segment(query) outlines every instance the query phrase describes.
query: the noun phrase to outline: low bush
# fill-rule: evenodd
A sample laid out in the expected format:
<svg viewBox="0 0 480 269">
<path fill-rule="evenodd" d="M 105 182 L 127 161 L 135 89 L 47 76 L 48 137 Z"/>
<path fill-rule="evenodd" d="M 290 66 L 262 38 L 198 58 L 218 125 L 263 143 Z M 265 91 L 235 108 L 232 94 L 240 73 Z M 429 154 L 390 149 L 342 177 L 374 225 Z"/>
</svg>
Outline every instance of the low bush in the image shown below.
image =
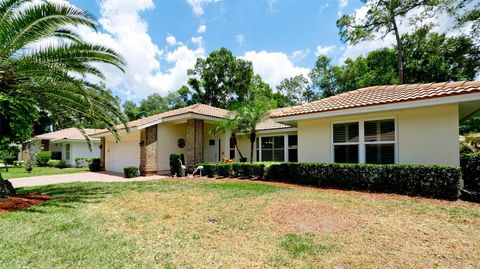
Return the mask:
<svg viewBox="0 0 480 269">
<path fill-rule="evenodd" d="M 41 151 L 36 154 L 36 161 L 37 165 L 43 167 L 41 166 L 46 166 L 48 165 L 48 161 L 51 159 L 52 153 L 49 151 Z"/>
<path fill-rule="evenodd" d="M 433 165 L 432 166 L 418 165 L 387 165 L 353 164 L 317 163 L 283 163 L 281 164 L 271 164 L 267 173 L 266 178 L 285 182 L 343 189 L 365 190 L 369 191 L 391 193 L 448 199 L 458 199 L 460 190 L 461 172 L 459 168 L 453 167 Z"/>
<path fill-rule="evenodd" d="M 196 164 L 197 168 L 199 166 L 203 166 L 204 170 L 203 168 L 202 175 L 205 176 L 210 177 L 214 177 L 216 174 L 216 163 L 200 163 Z"/>
<path fill-rule="evenodd" d="M 87 167 L 88 167 L 91 162 L 92 164 L 92 162 L 94 158 L 75 158 L 75 161 L 76 167 L 80 168 Z"/>
<path fill-rule="evenodd" d="M 97 172 L 101 170 L 101 162 L 100 158 L 93 158 L 91 162 L 88 166 L 89 166 L 89 170 L 92 172 Z"/>
<path fill-rule="evenodd" d="M 124 168 L 124 174 L 125 178 L 130 178 L 137 177 L 139 173 L 139 171 L 138 167 L 133 166 L 129 166 Z"/>
<path fill-rule="evenodd" d="M 460 160 L 464 183 L 464 188 L 471 190 L 476 190 L 480 191 L 480 153 L 470 153 L 468 154 L 462 154 Z"/>
<path fill-rule="evenodd" d="M 184 154 L 180 153 L 176 153 L 174 154 L 170 154 L 169 163 L 170 161 L 170 171 L 172 176 L 185 176 L 182 171 L 181 164 L 186 165 L 185 162 Z"/>
<path fill-rule="evenodd" d="M 66 165 L 65 161 L 61 160 L 55 160 L 51 159 L 53 160 L 49 160 L 47 164 L 48 164 L 48 166 L 56 168 L 65 168 L 66 166 Z"/>
<path fill-rule="evenodd" d="M 14 167 L 15 166 L 23 166 L 24 162 L 23 160 L 17 161 L 19 160 L 13 162 Z"/>
<path fill-rule="evenodd" d="M 235 176 L 247 178 L 256 178 L 261 179 L 263 178 L 270 163 L 199 163 L 195 166 L 204 166 L 203 175 L 210 177 L 216 177 L 214 176 L 222 177 L 226 177 Z"/>
<path fill-rule="evenodd" d="M 51 159 L 56 160 L 61 160 L 62 158 L 62 152 L 58 151 L 54 152 L 52 152 Z"/>
</svg>

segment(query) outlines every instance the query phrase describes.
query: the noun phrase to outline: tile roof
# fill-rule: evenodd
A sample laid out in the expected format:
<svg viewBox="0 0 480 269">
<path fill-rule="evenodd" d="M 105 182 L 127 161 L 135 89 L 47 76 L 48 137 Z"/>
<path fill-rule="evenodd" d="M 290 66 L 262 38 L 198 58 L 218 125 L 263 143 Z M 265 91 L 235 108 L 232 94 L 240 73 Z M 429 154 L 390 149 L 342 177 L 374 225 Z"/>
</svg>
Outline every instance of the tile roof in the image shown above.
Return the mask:
<svg viewBox="0 0 480 269">
<path fill-rule="evenodd" d="M 203 104 L 195 104 L 189 106 L 165 112 L 147 117 L 128 122 L 127 124 L 129 128 L 133 128 L 149 124 L 159 120 L 182 115 L 189 114 L 189 113 L 204 116 L 219 118 L 223 118 L 230 112 L 227 110 Z M 103 129 L 95 134 L 98 135 L 109 132 L 110 131 Z M 122 124 L 115 127 L 119 130 L 123 130 L 126 127 Z"/>
<path fill-rule="evenodd" d="M 66 128 L 68 129 L 64 129 L 57 131 L 43 134 L 35 136 L 34 138 L 44 140 L 51 140 L 51 141 L 67 139 L 70 140 L 85 140 L 85 137 L 80 130 L 81 129 L 73 128 Z M 92 135 L 101 130 L 95 129 L 84 129 L 85 133 L 88 135 Z M 100 139 L 96 138 L 89 138 L 94 141 Z"/>
<path fill-rule="evenodd" d="M 264 121 L 260 123 L 257 125 L 257 129 L 258 131 L 273 130 L 279 129 L 292 128 L 292 126 L 280 123 L 278 123 L 274 121 L 270 118 L 269 118 Z M 270 115 L 276 114 L 277 113 L 281 111 L 283 109 L 275 109 L 270 111 Z"/>
<path fill-rule="evenodd" d="M 473 93 L 480 93 L 480 81 L 471 81 L 469 82 L 462 81 L 458 82 L 449 82 L 421 84 L 414 84 L 392 85 L 367 87 L 312 102 L 302 105 L 281 109 L 272 115 L 272 118 L 284 117 L 289 116 L 305 114 L 338 110 L 378 105 L 412 101 L 437 98 L 458 95 Z"/>
</svg>

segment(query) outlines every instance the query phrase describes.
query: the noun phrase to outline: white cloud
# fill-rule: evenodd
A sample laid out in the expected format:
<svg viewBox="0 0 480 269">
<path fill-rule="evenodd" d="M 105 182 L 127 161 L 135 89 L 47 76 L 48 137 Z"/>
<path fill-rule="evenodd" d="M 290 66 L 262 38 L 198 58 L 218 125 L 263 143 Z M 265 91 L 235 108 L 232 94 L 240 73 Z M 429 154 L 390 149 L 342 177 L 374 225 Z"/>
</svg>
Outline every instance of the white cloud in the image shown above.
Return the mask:
<svg viewBox="0 0 480 269">
<path fill-rule="evenodd" d="M 267 0 L 267 3 L 269 12 L 274 12 L 275 10 L 275 8 L 277 4 L 277 0 Z"/>
<path fill-rule="evenodd" d="M 310 49 L 306 48 L 308 49 L 301 50 L 297 50 L 293 52 L 292 51 L 291 59 L 295 61 L 298 60 L 300 60 L 304 58 L 310 54 Z"/>
<path fill-rule="evenodd" d="M 329 3 L 327 3 L 321 6 L 320 7 L 320 13 L 321 13 L 330 6 Z"/>
<path fill-rule="evenodd" d="M 245 43 L 245 39 L 244 35 L 240 34 L 238 34 L 234 36 L 235 42 L 240 45 L 243 45 Z"/>
<path fill-rule="evenodd" d="M 318 45 L 316 48 L 315 56 L 323 55 L 327 55 L 335 50 L 336 46 L 334 45 L 328 46 L 324 46 Z"/>
<path fill-rule="evenodd" d="M 348 0 L 338 0 L 338 5 L 340 9 L 341 9 L 345 8 L 348 4 Z"/>
<path fill-rule="evenodd" d="M 101 8 L 99 22 L 105 31 L 97 33 L 85 28 L 79 30 L 86 40 L 95 43 L 102 44 L 115 50 L 124 57 L 126 64 L 126 69 L 124 74 L 112 67 L 102 65 L 101 69 L 106 73 L 108 86 L 118 93 L 122 93 L 126 97 L 143 98 L 155 92 L 165 94 L 169 91 L 178 89 L 186 81 L 187 69 L 193 67 L 197 57 L 204 57 L 205 52 L 203 46 L 203 42 L 196 42 L 197 48 L 192 50 L 174 38 L 167 37 L 167 42 L 179 46 L 172 51 L 164 51 L 155 44 L 148 33 L 148 24 L 138 14 L 144 10 L 153 9 L 154 5 L 152 0 L 104 0 L 99 3 Z M 161 59 L 165 60 L 171 67 L 167 68 L 161 68 Z"/>
<path fill-rule="evenodd" d="M 258 52 L 254 51 L 248 51 L 241 58 L 245 59 L 252 62 L 254 70 L 257 73 L 262 77 L 265 82 L 269 83 L 271 87 L 275 88 L 283 79 L 287 78 L 292 77 L 299 74 L 308 75 L 310 69 L 296 66 L 289 59 L 287 54 L 280 52 L 272 52 L 262 51 Z"/>
<path fill-rule="evenodd" d="M 204 24 L 200 25 L 197 32 L 200 33 L 205 33 L 207 28 L 208 27 Z"/>
<path fill-rule="evenodd" d="M 192 43 L 193 43 L 200 47 L 203 47 L 203 37 L 199 36 L 197 37 L 192 37 L 191 39 Z"/>
<path fill-rule="evenodd" d="M 172 46 L 176 44 L 177 43 L 176 38 L 172 35 L 170 34 L 166 37 L 166 41 L 168 45 Z"/>
<path fill-rule="evenodd" d="M 211 3 L 219 2 L 221 0 L 187 0 L 188 4 L 191 6 L 193 11 L 196 16 L 200 16 L 204 14 L 204 8 L 203 10 L 204 5 Z"/>
</svg>

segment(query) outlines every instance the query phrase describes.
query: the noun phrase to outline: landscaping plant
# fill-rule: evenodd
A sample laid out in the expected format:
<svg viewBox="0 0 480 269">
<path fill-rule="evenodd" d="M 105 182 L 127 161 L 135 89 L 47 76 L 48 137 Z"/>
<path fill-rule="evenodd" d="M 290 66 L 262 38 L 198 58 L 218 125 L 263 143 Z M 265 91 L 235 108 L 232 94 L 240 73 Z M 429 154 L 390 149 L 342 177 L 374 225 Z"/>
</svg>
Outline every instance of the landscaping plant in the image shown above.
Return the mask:
<svg viewBox="0 0 480 269">
<path fill-rule="evenodd" d="M 50 161 L 52 154 L 50 151 L 41 151 L 36 154 L 36 162 L 38 166 L 43 167 L 47 166 L 49 161 Z"/>
<path fill-rule="evenodd" d="M 185 176 L 184 172 L 182 171 L 181 164 L 186 165 L 185 163 L 185 159 L 184 154 L 180 153 L 176 153 L 174 154 L 170 154 L 169 160 L 170 166 L 170 171 L 172 176 Z"/>
<path fill-rule="evenodd" d="M 134 166 L 124 167 L 124 175 L 126 178 L 130 178 L 137 177 L 139 173 L 139 171 L 138 167 Z"/>
</svg>

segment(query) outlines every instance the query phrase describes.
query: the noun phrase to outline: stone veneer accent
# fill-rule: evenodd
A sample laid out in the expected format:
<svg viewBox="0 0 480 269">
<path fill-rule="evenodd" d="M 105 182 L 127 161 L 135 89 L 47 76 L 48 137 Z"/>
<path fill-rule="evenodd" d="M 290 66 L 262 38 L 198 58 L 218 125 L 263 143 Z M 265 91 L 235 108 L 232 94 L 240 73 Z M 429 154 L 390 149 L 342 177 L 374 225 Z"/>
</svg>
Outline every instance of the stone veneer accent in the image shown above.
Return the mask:
<svg viewBox="0 0 480 269">
<path fill-rule="evenodd" d="M 158 157 L 157 150 L 157 125 L 154 125 L 141 130 L 140 135 L 140 144 L 143 140 L 143 144 L 140 149 L 140 166 L 139 168 L 141 176 L 145 176 L 154 175 L 157 173 L 157 155 Z"/>
<path fill-rule="evenodd" d="M 203 141 L 204 121 L 196 119 L 188 119 L 187 122 L 187 129 L 186 152 L 185 156 L 186 160 L 187 171 L 192 173 L 195 168 L 195 163 L 203 162 Z"/>
</svg>

